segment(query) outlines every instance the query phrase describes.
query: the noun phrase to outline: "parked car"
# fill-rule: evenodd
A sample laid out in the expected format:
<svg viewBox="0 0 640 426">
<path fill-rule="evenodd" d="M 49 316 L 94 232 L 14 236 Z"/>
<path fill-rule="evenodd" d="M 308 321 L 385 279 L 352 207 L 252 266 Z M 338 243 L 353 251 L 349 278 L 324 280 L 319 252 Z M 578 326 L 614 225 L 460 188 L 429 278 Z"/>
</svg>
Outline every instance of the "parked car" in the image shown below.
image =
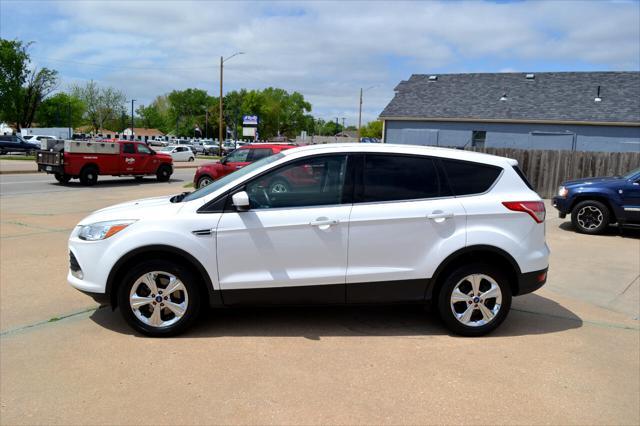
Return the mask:
<svg viewBox="0 0 640 426">
<path fill-rule="evenodd" d="M 99 175 L 122 176 L 134 176 L 139 179 L 149 175 L 155 175 L 160 182 L 167 182 L 173 172 L 172 158 L 168 155 L 154 152 L 144 143 L 140 142 L 107 140 L 99 142 L 93 141 L 64 141 L 63 150 L 44 150 L 38 151 L 36 159 L 38 166 L 38 171 L 53 175 L 61 183 L 66 184 L 72 179 L 78 178 L 83 185 L 96 185 Z"/>
<path fill-rule="evenodd" d="M 573 180 L 562 183 L 558 190 L 558 194 L 553 199 L 553 205 L 559 212 L 560 219 L 571 214 L 571 221 L 574 227 L 578 232 L 588 234 L 598 234 L 603 232 L 610 224 L 617 223 L 621 226 L 640 226 L 640 167 L 630 172 L 624 176 L 598 177 Z"/>
<path fill-rule="evenodd" d="M 194 192 L 130 202 L 93 212 L 75 227 L 69 238 L 70 262 L 68 281 L 75 288 L 118 307 L 130 327 L 149 336 L 173 336 L 191 327 L 202 308 L 244 305 L 414 303 L 423 304 L 432 300 L 445 325 L 453 332 L 467 336 L 485 335 L 500 325 L 510 310 L 512 297 L 534 291 L 546 282 L 549 250 L 545 242 L 545 208 L 542 199 L 523 181 L 515 160 L 472 152 L 415 146 L 348 144 L 325 144 L 286 150 L 253 163 Z M 274 190 L 273 182 L 288 181 L 287 191 Z"/>
<path fill-rule="evenodd" d="M 192 141 L 190 146 L 192 150 L 195 154 L 205 154 L 205 149 L 204 144 L 200 141 L 194 141 L 196 140 Z"/>
<path fill-rule="evenodd" d="M 246 145 L 232 152 L 218 162 L 207 163 L 197 168 L 194 178 L 194 184 L 196 188 L 201 188 L 208 185 L 215 180 L 227 175 L 253 162 L 288 149 L 295 148 L 297 145 L 285 144 L 254 144 L 250 145 Z"/>
<path fill-rule="evenodd" d="M 220 148 L 218 143 L 213 141 L 205 141 L 204 140 L 203 145 L 205 152 L 203 152 L 207 155 L 220 155 Z"/>
<path fill-rule="evenodd" d="M 0 155 L 6 154 L 12 152 L 30 153 L 34 153 L 40 149 L 40 143 L 28 142 L 18 135 L 0 135 Z"/>
<path fill-rule="evenodd" d="M 44 135 L 31 135 L 23 138 L 27 143 L 31 143 L 40 148 L 42 146 L 42 142 L 45 141 L 56 141 L 59 139 L 54 136 Z"/>
<path fill-rule="evenodd" d="M 182 145 L 183 146 L 168 146 L 163 148 L 159 150 L 159 152 L 171 155 L 171 156 L 175 162 L 181 162 L 186 161 L 190 162 L 195 160 L 195 153 L 191 150 L 190 146 L 186 146 Z"/>
</svg>

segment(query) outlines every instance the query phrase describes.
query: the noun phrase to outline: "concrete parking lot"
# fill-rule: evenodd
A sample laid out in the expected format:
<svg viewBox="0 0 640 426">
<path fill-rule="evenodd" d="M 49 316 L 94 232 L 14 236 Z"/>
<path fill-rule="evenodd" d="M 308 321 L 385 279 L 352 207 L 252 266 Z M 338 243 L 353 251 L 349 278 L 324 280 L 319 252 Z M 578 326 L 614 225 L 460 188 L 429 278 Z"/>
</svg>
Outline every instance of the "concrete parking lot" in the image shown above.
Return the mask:
<svg viewBox="0 0 640 426">
<path fill-rule="evenodd" d="M 514 299 L 513 311 L 494 335 L 473 339 L 449 336 L 432 315 L 416 307 L 251 309 L 212 311 L 189 335 L 170 339 L 148 339 L 132 333 L 117 313 L 98 305 L 66 284 L 68 234 L 78 221 L 93 210 L 126 200 L 182 192 L 195 170 L 177 172 L 169 183 L 106 178 L 95 187 L 62 186 L 37 174 L 0 175 L 0 424 L 275 424 L 390 424 L 455 423 L 478 424 L 640 424 L 640 232 L 612 230 L 605 236 L 578 235 L 548 205 L 547 238 L 552 251 L 548 284 L 537 293 Z"/>
</svg>

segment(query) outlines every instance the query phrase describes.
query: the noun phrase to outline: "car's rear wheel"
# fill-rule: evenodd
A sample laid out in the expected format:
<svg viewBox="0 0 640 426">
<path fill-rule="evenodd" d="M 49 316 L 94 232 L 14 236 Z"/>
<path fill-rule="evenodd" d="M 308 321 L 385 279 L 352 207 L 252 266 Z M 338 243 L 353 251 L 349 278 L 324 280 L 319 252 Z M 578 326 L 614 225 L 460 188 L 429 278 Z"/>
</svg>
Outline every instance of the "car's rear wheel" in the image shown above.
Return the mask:
<svg viewBox="0 0 640 426">
<path fill-rule="evenodd" d="M 93 166 L 87 166 L 83 168 L 80 174 L 80 180 L 82 184 L 87 186 L 91 186 L 96 184 L 98 179 L 98 169 Z"/>
<path fill-rule="evenodd" d="M 609 210 L 606 205 L 598 201 L 592 200 L 587 200 L 578 203 L 572 210 L 571 219 L 573 225 L 578 232 L 588 234 L 598 234 L 603 232 L 609 224 L 610 220 L 610 215 Z"/>
<path fill-rule="evenodd" d="M 171 176 L 172 172 L 172 168 L 165 164 L 159 167 L 156 174 L 157 180 L 161 182 L 165 182 L 169 180 Z"/>
<path fill-rule="evenodd" d="M 169 261 L 147 261 L 133 268 L 127 274 L 118 290 L 118 303 L 125 321 L 134 329 L 146 335 L 156 337 L 172 336 L 184 332 L 194 321 L 199 313 L 201 302 L 198 284 L 194 275 L 180 264 Z"/>
<path fill-rule="evenodd" d="M 195 159 L 193 156 L 191 157 L 189 157 L 188 161 L 191 162 L 193 162 Z"/>
<path fill-rule="evenodd" d="M 487 334 L 499 326 L 508 314 L 511 304 L 511 289 L 508 281 L 500 270 L 489 265 L 479 263 L 460 267 L 449 274 L 445 280 L 438 294 L 438 313 L 449 330 L 456 334 L 464 336 L 479 336 Z"/>
<path fill-rule="evenodd" d="M 213 182 L 213 179 L 210 177 L 205 175 L 200 178 L 197 185 L 198 189 L 202 188 L 206 186 L 207 186 Z"/>
<path fill-rule="evenodd" d="M 68 183 L 71 179 L 71 176 L 67 174 L 55 173 L 54 176 L 57 181 L 63 184 L 64 184 Z"/>
</svg>

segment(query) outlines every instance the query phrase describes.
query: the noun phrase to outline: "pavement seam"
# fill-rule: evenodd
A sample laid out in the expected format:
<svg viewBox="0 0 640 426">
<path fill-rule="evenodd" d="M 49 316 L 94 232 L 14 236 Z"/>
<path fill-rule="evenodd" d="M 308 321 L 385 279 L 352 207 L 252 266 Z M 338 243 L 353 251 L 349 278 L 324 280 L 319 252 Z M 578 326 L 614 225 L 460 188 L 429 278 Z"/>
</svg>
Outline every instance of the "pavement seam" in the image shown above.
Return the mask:
<svg viewBox="0 0 640 426">
<path fill-rule="evenodd" d="M 98 306 L 94 307 L 86 308 L 82 310 L 59 316 L 50 318 L 51 319 L 36 322 L 31 324 L 20 326 L 0 332 L 0 337 L 2 337 L 20 332 L 29 329 L 36 327 L 53 323 L 87 313 L 96 311 L 99 309 L 106 307 L 107 306 Z"/>
</svg>

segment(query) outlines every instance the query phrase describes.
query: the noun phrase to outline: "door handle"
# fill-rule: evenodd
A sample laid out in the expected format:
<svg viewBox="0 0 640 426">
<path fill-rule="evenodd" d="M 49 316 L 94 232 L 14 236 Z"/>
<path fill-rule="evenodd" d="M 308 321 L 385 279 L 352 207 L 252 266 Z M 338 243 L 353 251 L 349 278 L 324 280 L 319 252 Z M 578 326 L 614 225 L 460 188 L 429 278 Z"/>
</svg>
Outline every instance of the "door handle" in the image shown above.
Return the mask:
<svg viewBox="0 0 640 426">
<path fill-rule="evenodd" d="M 446 212 L 436 211 L 426 216 L 429 219 L 435 220 L 440 219 L 445 219 L 453 218 L 454 216 L 455 215 L 451 212 Z"/>
<path fill-rule="evenodd" d="M 332 225 L 337 225 L 340 221 L 333 219 L 319 218 L 309 223 L 311 226 L 328 227 Z"/>
</svg>

